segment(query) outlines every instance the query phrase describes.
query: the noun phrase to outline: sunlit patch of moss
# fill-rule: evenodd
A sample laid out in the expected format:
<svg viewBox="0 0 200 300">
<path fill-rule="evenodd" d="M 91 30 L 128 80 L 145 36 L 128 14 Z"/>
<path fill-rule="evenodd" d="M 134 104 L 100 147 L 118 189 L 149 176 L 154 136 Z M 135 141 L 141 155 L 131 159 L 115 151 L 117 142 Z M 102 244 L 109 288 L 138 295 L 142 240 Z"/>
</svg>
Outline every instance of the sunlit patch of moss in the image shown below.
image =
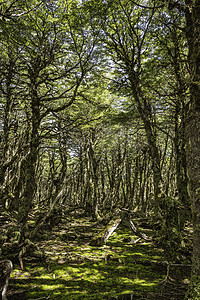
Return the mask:
<svg viewBox="0 0 200 300">
<path fill-rule="evenodd" d="M 52 274 L 46 274 L 42 275 L 33 277 L 36 279 L 41 279 L 39 278 L 46 279 L 51 279 L 52 278 Z"/>
<path fill-rule="evenodd" d="M 10 277 L 13 278 L 18 278 L 23 279 L 23 278 L 25 279 L 31 277 L 31 274 L 27 271 L 23 271 L 16 269 L 14 269 L 11 274 Z"/>
<path fill-rule="evenodd" d="M 58 284 L 44 285 L 44 283 L 41 287 L 41 289 L 46 290 L 54 290 L 59 288 L 63 288 L 64 286 L 65 285 Z"/>
<path fill-rule="evenodd" d="M 154 281 L 155 282 L 148 282 L 143 279 L 135 278 L 137 279 L 134 279 L 133 283 L 137 285 L 139 285 L 145 287 L 146 286 L 147 287 L 151 287 L 156 286 L 158 282 Z"/>
<path fill-rule="evenodd" d="M 125 283 L 129 284 L 133 284 L 135 282 L 131 279 L 126 277 L 121 277 L 120 279 L 121 283 L 127 284 Z"/>
</svg>

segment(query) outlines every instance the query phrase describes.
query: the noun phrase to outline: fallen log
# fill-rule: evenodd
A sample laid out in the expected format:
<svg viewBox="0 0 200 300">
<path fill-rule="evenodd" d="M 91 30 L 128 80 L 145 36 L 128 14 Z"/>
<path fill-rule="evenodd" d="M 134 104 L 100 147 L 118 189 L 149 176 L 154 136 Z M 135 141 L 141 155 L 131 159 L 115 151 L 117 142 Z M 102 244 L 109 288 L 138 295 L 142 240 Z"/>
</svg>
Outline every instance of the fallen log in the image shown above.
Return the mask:
<svg viewBox="0 0 200 300">
<path fill-rule="evenodd" d="M 91 246 L 103 246 L 116 229 L 118 227 L 122 220 L 123 219 L 119 218 L 114 220 L 113 219 L 110 221 L 103 231 L 99 233 L 96 237 L 94 237 L 90 243 Z"/>
</svg>

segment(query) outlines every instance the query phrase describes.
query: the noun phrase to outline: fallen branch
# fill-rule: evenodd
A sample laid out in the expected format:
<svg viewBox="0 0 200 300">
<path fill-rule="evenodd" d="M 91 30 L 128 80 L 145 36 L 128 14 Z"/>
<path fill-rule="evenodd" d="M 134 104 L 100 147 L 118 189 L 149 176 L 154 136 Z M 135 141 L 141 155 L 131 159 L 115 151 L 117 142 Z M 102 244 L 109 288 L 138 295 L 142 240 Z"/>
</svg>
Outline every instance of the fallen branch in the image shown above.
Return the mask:
<svg viewBox="0 0 200 300">
<path fill-rule="evenodd" d="M 105 244 L 109 238 L 113 233 L 121 222 L 122 220 L 120 217 L 119 219 L 111 220 L 106 227 L 97 237 L 93 238 L 91 242 L 90 241 L 90 245 L 95 246 L 101 246 Z"/>
<path fill-rule="evenodd" d="M 37 286 L 34 286 L 34 287 L 27 289 L 29 290 L 25 289 L 20 289 L 12 291 L 14 290 L 12 290 L 8 291 L 7 296 L 8 294 L 9 298 L 13 296 L 14 295 L 18 295 L 23 294 L 27 292 L 29 292 L 37 288 Z"/>
<path fill-rule="evenodd" d="M 26 299 L 29 300 L 43 300 L 47 299 L 45 300 L 50 299 L 50 295 L 46 297 L 35 298 L 33 299 Z"/>
<path fill-rule="evenodd" d="M 137 229 L 133 222 L 134 221 L 132 221 L 129 219 L 125 219 L 125 222 L 127 222 L 129 226 L 135 235 L 139 236 L 138 237 L 143 239 L 147 241 L 151 241 L 151 240 L 148 236 Z"/>
<path fill-rule="evenodd" d="M 131 242 L 133 244 L 135 244 L 141 240 L 140 236 L 139 238 Z"/>
</svg>

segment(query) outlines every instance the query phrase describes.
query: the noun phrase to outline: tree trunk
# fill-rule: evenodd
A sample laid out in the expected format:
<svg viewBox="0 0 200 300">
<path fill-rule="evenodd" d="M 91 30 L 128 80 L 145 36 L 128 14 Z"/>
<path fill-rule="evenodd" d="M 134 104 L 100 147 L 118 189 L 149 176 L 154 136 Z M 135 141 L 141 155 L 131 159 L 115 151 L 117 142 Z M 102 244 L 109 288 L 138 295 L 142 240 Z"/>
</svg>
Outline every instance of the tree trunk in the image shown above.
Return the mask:
<svg viewBox="0 0 200 300">
<path fill-rule="evenodd" d="M 2 260 L 4 261 L 0 261 L 0 287 L 2 298 L 2 300 L 7 300 L 6 294 L 7 292 L 9 278 L 11 273 L 13 269 L 13 265 L 11 261 L 9 260 Z"/>
<path fill-rule="evenodd" d="M 137 109 L 143 122 L 146 135 L 150 152 L 151 160 L 152 161 L 153 177 L 154 191 L 155 207 L 158 208 L 162 203 L 163 189 L 161 169 L 161 160 L 159 150 L 157 143 L 156 127 L 155 126 L 156 121 L 152 113 L 152 108 L 150 104 L 148 103 L 148 99 L 145 99 L 145 96 L 141 97 L 138 95 L 142 94 L 142 92 L 139 87 L 136 86 L 134 81 L 131 77 L 130 79 L 131 85 Z"/>
<path fill-rule="evenodd" d="M 31 86 L 30 93 L 31 101 L 32 123 L 32 127 L 30 139 L 30 148 L 29 152 L 27 156 L 25 170 L 25 178 L 23 198 L 22 196 L 20 200 L 19 214 L 18 218 L 20 223 L 22 227 L 22 239 L 24 233 L 25 227 L 30 209 L 33 201 L 36 188 L 36 184 L 35 173 L 38 156 L 39 146 L 40 139 L 39 134 L 40 123 L 41 119 L 40 114 L 40 107 L 39 98 L 37 94 L 37 87 L 34 77 L 31 81 Z"/>
<path fill-rule="evenodd" d="M 187 150 L 186 148 L 189 183 L 189 193 L 192 207 L 193 221 L 193 250 L 192 273 L 190 287 L 188 292 L 187 299 L 200 299 L 200 23 L 199 19 L 200 13 L 200 0 L 193 1 L 189 0 L 186 0 L 185 14 L 187 27 L 186 35 L 188 42 L 189 51 L 188 56 L 188 61 L 191 75 L 190 96 L 189 109 L 187 123 Z"/>
<path fill-rule="evenodd" d="M 187 157 L 188 168 L 189 182 L 189 192 L 192 206 L 193 222 L 193 255 L 192 274 L 190 290 L 190 299 L 200 299 L 200 111 L 195 111 L 188 122 L 187 131 L 188 138 Z"/>
</svg>

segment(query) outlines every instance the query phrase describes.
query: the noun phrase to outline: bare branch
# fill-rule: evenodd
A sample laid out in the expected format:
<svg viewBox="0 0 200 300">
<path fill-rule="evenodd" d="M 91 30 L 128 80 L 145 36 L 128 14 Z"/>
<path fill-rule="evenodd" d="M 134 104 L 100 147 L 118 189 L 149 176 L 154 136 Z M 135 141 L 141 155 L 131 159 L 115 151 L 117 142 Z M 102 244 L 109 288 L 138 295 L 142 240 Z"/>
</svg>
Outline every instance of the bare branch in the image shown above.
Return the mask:
<svg viewBox="0 0 200 300">
<path fill-rule="evenodd" d="M 164 4 L 157 6 L 148 6 L 142 5 L 132 0 L 131 1 L 132 3 L 139 7 L 147 9 L 154 9 L 163 8 L 164 6 Z"/>
</svg>

